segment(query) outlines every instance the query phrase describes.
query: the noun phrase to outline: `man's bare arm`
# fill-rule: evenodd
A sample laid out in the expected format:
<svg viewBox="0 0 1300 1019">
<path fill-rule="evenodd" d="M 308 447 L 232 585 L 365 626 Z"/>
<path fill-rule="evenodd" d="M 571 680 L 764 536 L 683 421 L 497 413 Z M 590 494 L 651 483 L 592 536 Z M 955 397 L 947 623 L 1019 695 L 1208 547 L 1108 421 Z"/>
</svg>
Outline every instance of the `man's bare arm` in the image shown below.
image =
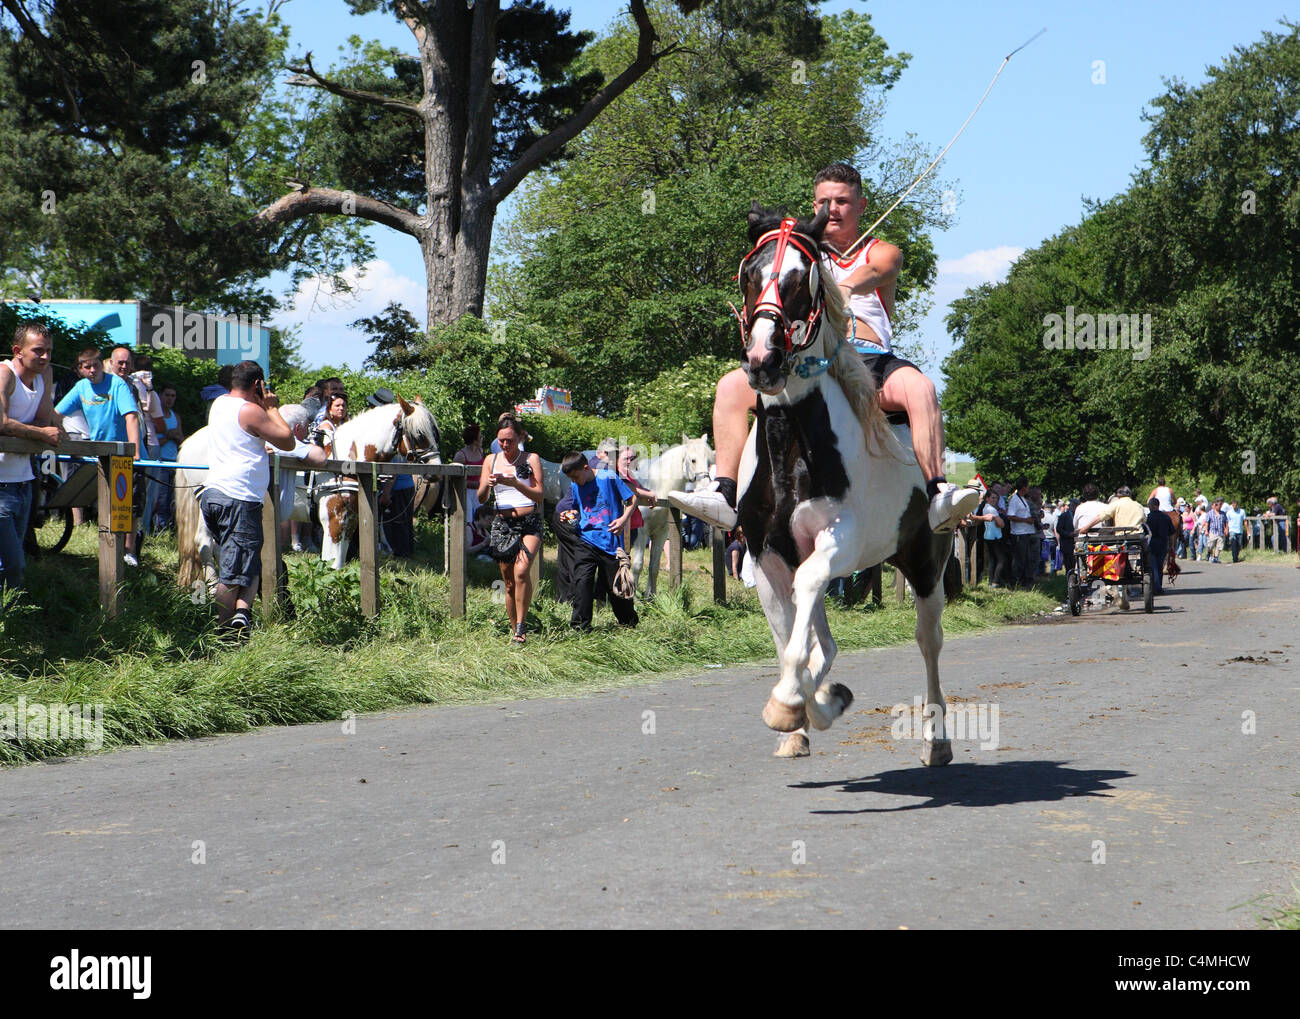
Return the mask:
<svg viewBox="0 0 1300 1019">
<path fill-rule="evenodd" d="M 60 440 L 60 429 L 56 426 L 45 426 L 23 423 L 9 417 L 9 404 L 16 380 L 12 371 L 8 366 L 0 365 L 0 435 L 22 438 L 57 446 Z M 41 406 L 44 407 L 48 398 L 48 385 Z M 39 407 L 36 420 L 41 420 Z"/>
</svg>

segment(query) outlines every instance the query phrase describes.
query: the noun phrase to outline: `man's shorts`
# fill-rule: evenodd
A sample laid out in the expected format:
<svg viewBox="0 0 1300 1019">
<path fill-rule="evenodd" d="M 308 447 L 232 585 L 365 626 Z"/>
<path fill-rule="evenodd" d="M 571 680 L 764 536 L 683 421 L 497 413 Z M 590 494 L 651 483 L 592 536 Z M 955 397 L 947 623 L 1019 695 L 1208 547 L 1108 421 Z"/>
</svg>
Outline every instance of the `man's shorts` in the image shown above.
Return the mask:
<svg viewBox="0 0 1300 1019">
<path fill-rule="evenodd" d="M 262 524 L 262 504 L 237 500 L 213 489 L 204 489 L 199 499 L 204 521 L 219 550 L 218 577 L 219 582 L 230 587 L 248 587 L 261 575 Z"/>
<path fill-rule="evenodd" d="M 908 367 L 919 370 L 915 364 L 890 353 L 860 352 L 863 362 L 872 373 L 878 391 L 883 388 L 885 380 L 897 370 Z"/>
</svg>

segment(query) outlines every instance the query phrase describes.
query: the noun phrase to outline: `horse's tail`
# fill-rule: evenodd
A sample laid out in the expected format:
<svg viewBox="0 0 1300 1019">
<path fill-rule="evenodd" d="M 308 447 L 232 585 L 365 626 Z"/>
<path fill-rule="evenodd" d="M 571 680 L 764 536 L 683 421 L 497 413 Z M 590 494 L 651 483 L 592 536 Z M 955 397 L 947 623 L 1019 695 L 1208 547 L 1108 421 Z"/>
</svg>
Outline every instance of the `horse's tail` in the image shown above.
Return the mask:
<svg viewBox="0 0 1300 1019">
<path fill-rule="evenodd" d="M 178 587 L 193 589 L 195 581 L 204 579 L 204 573 L 197 541 L 198 529 L 201 522 L 201 513 L 197 497 L 197 486 L 202 483 L 203 471 L 188 471 L 180 467 L 174 474 L 174 506 L 179 556 L 177 576 Z M 195 433 L 181 447 L 177 454 L 180 463 L 195 463 L 190 457 L 197 457 L 201 454 L 206 460 L 206 439 L 200 444 L 192 441 L 199 433 Z"/>
<path fill-rule="evenodd" d="M 874 378 L 852 346 L 846 342 L 841 344 L 828 372 L 839 384 L 862 425 L 868 454 L 877 457 L 889 457 L 905 463 L 912 462 L 914 458 L 900 443 L 879 404 Z M 828 288 L 828 292 L 838 288 Z"/>
</svg>

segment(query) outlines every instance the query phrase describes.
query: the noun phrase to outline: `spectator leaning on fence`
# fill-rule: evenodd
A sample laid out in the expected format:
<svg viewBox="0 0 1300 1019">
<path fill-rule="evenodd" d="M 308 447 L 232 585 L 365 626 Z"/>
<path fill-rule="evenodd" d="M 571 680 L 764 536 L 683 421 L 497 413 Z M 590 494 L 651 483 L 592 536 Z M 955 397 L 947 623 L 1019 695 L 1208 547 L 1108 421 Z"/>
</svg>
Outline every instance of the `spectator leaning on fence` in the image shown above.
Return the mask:
<svg viewBox="0 0 1300 1019">
<path fill-rule="evenodd" d="M 276 395 L 265 390 L 262 369 L 256 361 L 244 361 L 233 367 L 231 393 L 214 400 L 209 416 L 209 467 L 199 501 L 205 522 L 219 550 L 217 595 L 219 625 L 227 632 L 246 637 L 251 627 L 251 606 L 256 596 L 261 569 L 262 505 L 271 479 L 266 444 L 288 453 L 297 447 L 291 428 L 280 415 Z"/>
<path fill-rule="evenodd" d="M 80 409 L 88 425 L 91 441 L 132 443 L 137 459 L 146 453 L 141 443 L 144 435 L 134 394 L 124 379 L 115 374 L 106 374 L 99 350 L 93 347 L 84 349 L 78 356 L 78 364 L 84 375 L 54 408 L 61 415 L 69 415 Z M 135 531 L 134 524 L 126 536 L 126 554 L 123 561 L 132 566 L 139 565 L 135 555 Z"/>
<path fill-rule="evenodd" d="M 50 334 L 45 325 L 24 324 L 19 326 L 14 336 L 11 361 L 0 363 L 0 437 L 21 438 L 57 446 L 63 434 L 52 404 L 53 378 L 49 362 L 52 350 Z M 0 453 L 0 595 L 8 588 L 18 589 L 23 586 L 25 559 L 23 547 L 31 505 L 33 473 L 29 454 Z"/>
</svg>

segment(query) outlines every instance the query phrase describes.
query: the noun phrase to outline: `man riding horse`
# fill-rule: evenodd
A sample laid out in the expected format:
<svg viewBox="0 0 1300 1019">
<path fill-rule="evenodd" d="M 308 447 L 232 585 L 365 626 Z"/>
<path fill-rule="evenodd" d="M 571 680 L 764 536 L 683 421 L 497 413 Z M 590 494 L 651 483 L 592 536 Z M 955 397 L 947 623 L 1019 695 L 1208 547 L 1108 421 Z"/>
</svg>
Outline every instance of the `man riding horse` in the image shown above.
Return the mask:
<svg viewBox="0 0 1300 1019">
<path fill-rule="evenodd" d="M 814 186 L 814 211 L 827 207 L 829 218 L 822 240 L 825 261 L 851 308 L 847 341 L 855 347 L 874 376 L 881 408 L 887 412 L 906 412 L 910 420 L 915 456 L 926 480 L 930 526 L 935 532 L 951 531 L 977 506 L 979 491 L 948 484 L 942 468 L 945 445 L 942 419 L 934 386 L 914 364 L 894 355 L 891 350 L 895 290 L 902 259 L 901 250 L 888 243 L 871 238 L 856 254 L 841 256 L 858 238 L 860 218 L 866 206 L 859 173 L 848 164 L 836 163 L 817 173 Z M 690 492 L 672 492 L 667 497 L 678 509 L 728 531 L 736 526 L 736 477 L 749 429 L 748 413 L 754 408 L 754 393 L 744 368 L 737 368 L 723 377 L 717 386 L 713 419 L 718 481 Z"/>
</svg>

